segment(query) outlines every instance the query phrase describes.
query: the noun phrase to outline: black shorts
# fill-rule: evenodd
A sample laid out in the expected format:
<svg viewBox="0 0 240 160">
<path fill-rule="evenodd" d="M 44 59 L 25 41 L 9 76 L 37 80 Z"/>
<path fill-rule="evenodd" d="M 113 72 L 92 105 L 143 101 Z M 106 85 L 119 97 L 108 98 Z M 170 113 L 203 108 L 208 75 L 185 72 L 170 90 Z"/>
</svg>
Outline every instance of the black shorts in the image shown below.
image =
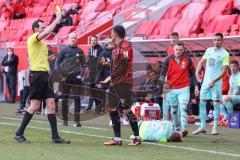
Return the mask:
<svg viewBox="0 0 240 160">
<path fill-rule="evenodd" d="M 52 89 L 53 88 L 49 86 L 48 79 L 49 77 L 48 72 L 38 71 L 30 71 L 29 78 L 30 88 L 30 92 L 29 99 L 41 100 L 45 100 L 49 98 L 54 98 L 54 93 Z"/>
<path fill-rule="evenodd" d="M 123 109 L 130 109 L 133 103 L 132 89 L 131 85 L 127 84 L 120 83 L 122 84 L 118 84 L 111 86 L 110 86 L 109 90 L 109 94 L 107 94 L 108 107 L 113 109 L 114 108 L 122 107 L 120 108 Z"/>
</svg>

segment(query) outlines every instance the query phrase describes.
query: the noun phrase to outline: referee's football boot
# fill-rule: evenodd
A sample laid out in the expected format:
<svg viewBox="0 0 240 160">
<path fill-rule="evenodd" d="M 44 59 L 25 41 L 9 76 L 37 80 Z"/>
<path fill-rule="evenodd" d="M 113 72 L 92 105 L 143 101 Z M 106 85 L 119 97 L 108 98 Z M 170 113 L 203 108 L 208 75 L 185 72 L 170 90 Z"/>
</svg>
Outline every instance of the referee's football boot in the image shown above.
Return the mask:
<svg viewBox="0 0 240 160">
<path fill-rule="evenodd" d="M 51 143 L 58 144 L 69 144 L 72 142 L 65 140 L 64 139 L 59 137 L 60 138 L 52 139 Z"/>
</svg>

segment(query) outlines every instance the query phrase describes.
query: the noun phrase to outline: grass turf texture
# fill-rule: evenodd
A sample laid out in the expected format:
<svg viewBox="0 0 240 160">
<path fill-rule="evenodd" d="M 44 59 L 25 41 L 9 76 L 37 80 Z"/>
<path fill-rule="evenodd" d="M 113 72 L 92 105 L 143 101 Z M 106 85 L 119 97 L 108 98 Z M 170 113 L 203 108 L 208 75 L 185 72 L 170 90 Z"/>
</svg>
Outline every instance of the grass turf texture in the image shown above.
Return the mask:
<svg viewBox="0 0 240 160">
<path fill-rule="evenodd" d="M 210 136 L 211 128 L 208 128 L 208 134 L 204 135 L 193 136 L 191 134 L 185 138 L 183 143 L 145 143 L 138 147 L 128 147 L 127 145 L 129 137 L 132 133 L 130 127 L 122 127 L 123 146 L 104 146 L 103 143 L 111 138 L 113 134 L 112 128 L 108 126 L 109 119 L 108 116 L 103 116 L 93 120 L 82 123 L 83 127 L 73 129 L 71 121 L 68 127 L 62 127 L 61 122 L 58 126 L 60 135 L 66 139 L 71 140 L 71 145 L 58 145 L 50 143 L 50 136 L 49 126 L 46 117 L 36 116 L 34 118 L 25 132 L 25 136 L 33 143 L 27 144 L 19 144 L 13 140 L 13 135 L 21 121 L 22 117 L 14 115 L 17 105 L 0 103 L 0 160 L 31 160 L 35 159 L 42 160 L 75 160 L 77 159 L 90 160 L 157 160 L 161 159 L 174 160 L 217 160 L 239 160 L 240 158 L 239 150 L 240 146 L 240 141 L 239 137 L 240 133 L 240 129 L 219 128 L 220 136 Z M 197 128 L 196 126 L 190 126 L 190 132 Z"/>
</svg>

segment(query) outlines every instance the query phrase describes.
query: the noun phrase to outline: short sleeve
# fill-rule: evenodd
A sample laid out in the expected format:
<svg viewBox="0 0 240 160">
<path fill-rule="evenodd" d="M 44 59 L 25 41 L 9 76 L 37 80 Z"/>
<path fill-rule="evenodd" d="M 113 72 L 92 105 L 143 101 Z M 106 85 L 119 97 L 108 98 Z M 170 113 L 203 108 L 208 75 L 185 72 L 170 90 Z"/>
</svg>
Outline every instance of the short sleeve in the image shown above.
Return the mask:
<svg viewBox="0 0 240 160">
<path fill-rule="evenodd" d="M 29 37 L 28 40 L 28 45 L 33 44 L 37 42 L 38 42 L 38 41 L 37 37 L 39 33 L 35 33 Z"/>
<path fill-rule="evenodd" d="M 207 49 L 204 54 L 202 58 L 205 60 L 207 60 L 207 57 L 209 49 Z"/>
<path fill-rule="evenodd" d="M 225 66 L 229 65 L 229 53 L 226 53 L 223 58 L 223 60 L 222 65 Z"/>
<path fill-rule="evenodd" d="M 237 80 L 237 86 L 240 86 L 240 75 Z"/>
</svg>

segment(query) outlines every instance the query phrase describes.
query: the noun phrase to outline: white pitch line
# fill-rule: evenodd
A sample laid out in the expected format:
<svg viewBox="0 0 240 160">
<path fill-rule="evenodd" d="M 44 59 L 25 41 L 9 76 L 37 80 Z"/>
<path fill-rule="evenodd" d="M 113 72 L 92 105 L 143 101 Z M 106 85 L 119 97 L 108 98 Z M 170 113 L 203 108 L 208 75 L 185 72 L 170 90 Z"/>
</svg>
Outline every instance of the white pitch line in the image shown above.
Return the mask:
<svg viewBox="0 0 240 160">
<path fill-rule="evenodd" d="M 156 143 L 143 142 L 143 144 L 159 146 L 170 148 L 172 148 L 186 150 L 198 152 L 203 152 L 212 154 L 228 156 L 235 157 L 240 157 L 240 154 L 236 154 L 224 152 L 220 152 L 212 150 L 207 150 L 194 148 L 188 147 L 183 147 L 171 145 L 168 145 Z M 63 130 L 59 130 L 59 132 L 65 133 L 78 135 L 82 135 L 90 137 L 100 138 L 107 139 L 111 139 L 112 137 L 96 135 L 92 134 L 88 134 L 79 132 L 75 132 Z M 41 130 L 50 131 L 50 129 L 48 128 L 43 128 L 31 126 L 28 126 L 28 128 Z M 0 121 L 0 125 L 19 126 L 17 124 L 9 123 L 1 123 Z M 129 141 L 130 140 L 124 139 L 121 140 L 125 141 Z"/>
<path fill-rule="evenodd" d="M 82 126 L 81 127 L 90 129 L 101 130 L 106 131 L 111 129 L 109 129 L 96 127 Z M 19 118 L 9 117 L 0 117 L 1 119 L 14 120 L 21 121 L 23 120 Z M 31 121 L 39 123 L 47 123 L 49 122 L 36 120 L 31 120 Z M 61 123 L 57 123 L 59 125 L 63 125 Z"/>
</svg>

